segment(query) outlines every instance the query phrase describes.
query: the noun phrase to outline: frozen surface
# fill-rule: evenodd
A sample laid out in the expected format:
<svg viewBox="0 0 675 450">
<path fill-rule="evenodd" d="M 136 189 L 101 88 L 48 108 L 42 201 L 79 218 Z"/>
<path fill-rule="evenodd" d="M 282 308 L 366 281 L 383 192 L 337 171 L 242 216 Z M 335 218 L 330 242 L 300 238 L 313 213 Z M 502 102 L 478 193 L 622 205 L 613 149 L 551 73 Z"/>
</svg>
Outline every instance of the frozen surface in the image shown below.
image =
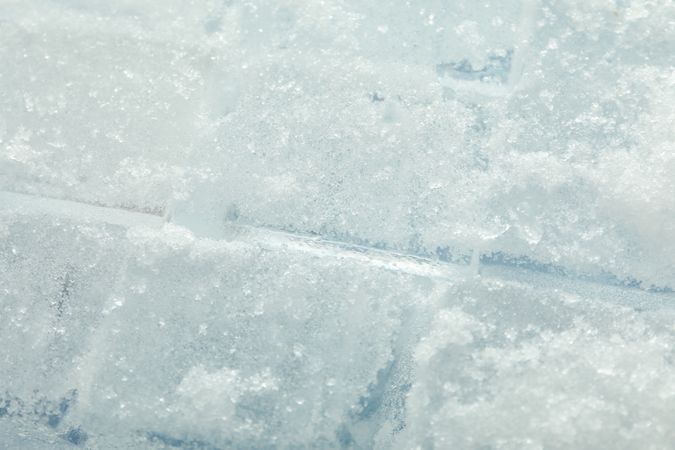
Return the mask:
<svg viewBox="0 0 675 450">
<path fill-rule="evenodd" d="M 675 3 L 669 0 L 300 1 L 296 0 L 0 0 L 0 343 L 0 448 L 57 449 L 393 448 L 410 449 L 672 448 L 675 437 L 675 107 Z"/>
</svg>

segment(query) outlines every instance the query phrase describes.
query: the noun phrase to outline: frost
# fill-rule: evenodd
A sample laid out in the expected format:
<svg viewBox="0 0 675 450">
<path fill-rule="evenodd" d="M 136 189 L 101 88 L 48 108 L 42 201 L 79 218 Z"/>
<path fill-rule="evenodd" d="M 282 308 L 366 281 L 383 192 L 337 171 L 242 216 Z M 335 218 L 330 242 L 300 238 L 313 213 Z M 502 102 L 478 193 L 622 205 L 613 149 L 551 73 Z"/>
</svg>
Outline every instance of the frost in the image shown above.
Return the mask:
<svg viewBox="0 0 675 450">
<path fill-rule="evenodd" d="M 187 448 L 668 448 L 673 441 L 672 301 L 675 281 L 675 5 L 663 0 L 516 0 L 394 2 L 263 0 L 165 0 L 160 7 L 150 0 L 5 0 L 0 3 L 0 355 L 0 439 L 9 448 Z"/>
</svg>

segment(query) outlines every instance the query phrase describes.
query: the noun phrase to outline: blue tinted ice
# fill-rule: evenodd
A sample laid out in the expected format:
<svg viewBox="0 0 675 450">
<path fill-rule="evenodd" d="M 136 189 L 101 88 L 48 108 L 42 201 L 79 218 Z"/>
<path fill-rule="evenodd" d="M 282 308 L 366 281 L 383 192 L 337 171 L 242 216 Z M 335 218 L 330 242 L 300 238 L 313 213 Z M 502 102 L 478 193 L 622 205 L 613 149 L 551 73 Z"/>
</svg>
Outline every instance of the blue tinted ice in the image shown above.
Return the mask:
<svg viewBox="0 0 675 450">
<path fill-rule="evenodd" d="M 485 66 L 478 68 L 474 68 L 469 60 L 463 59 L 458 62 L 445 63 L 435 66 L 440 77 L 449 76 L 460 80 L 475 81 L 479 81 L 485 83 L 504 83 L 508 81 L 511 69 L 513 50 L 509 49 L 498 54 L 488 56 L 488 61 Z"/>
<path fill-rule="evenodd" d="M 675 246 L 675 4 L 659 0 L 523 0 L 372 2 L 357 1 L 123 0 L 0 0 L 0 341 L 0 448 L 54 449 L 407 448 L 431 449 L 670 448 L 674 440 Z"/>
</svg>

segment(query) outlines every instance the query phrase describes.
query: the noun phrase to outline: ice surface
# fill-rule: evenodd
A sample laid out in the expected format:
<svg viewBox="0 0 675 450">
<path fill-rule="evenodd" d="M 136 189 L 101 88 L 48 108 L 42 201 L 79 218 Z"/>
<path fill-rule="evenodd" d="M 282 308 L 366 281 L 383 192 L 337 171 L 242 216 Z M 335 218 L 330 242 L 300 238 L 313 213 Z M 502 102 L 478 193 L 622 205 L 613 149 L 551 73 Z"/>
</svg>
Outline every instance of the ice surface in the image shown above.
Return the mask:
<svg viewBox="0 0 675 450">
<path fill-rule="evenodd" d="M 164 0 L 0 0 L 0 342 L 0 448 L 187 449 L 262 448 L 670 448 L 675 438 L 673 345 L 675 308 L 675 4 L 667 0 L 521 0 L 372 2 L 352 0 Z"/>
</svg>

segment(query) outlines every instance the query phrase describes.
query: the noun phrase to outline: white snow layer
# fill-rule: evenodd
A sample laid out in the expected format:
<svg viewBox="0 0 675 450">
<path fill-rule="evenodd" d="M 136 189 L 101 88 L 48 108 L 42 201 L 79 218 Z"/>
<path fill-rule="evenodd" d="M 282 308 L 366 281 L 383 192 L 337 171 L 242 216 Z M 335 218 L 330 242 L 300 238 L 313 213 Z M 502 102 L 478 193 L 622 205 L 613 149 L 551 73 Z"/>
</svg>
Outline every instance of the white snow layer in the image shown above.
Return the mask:
<svg viewBox="0 0 675 450">
<path fill-rule="evenodd" d="M 0 449 L 266 449 L 270 448 L 527 449 L 666 449 L 675 447 L 675 4 L 669 0 L 423 0 L 392 2 L 353 0 L 0 0 Z"/>
</svg>

